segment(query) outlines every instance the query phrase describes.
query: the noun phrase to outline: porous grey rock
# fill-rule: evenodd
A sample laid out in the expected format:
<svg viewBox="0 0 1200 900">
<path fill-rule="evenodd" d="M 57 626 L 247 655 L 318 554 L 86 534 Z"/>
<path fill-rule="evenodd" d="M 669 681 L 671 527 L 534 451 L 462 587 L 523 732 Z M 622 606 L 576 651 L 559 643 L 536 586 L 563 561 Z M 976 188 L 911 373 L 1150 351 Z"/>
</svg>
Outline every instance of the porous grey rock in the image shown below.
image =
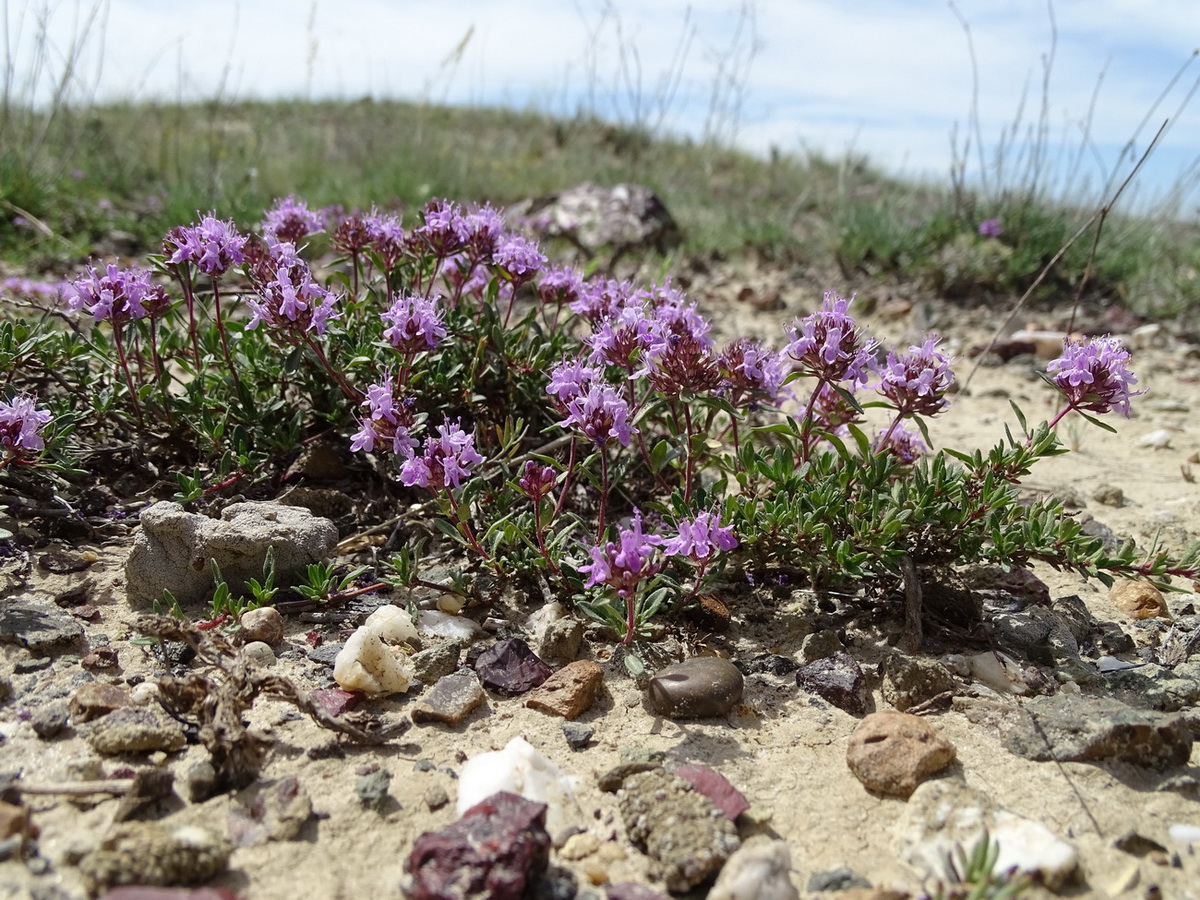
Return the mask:
<svg viewBox="0 0 1200 900">
<path fill-rule="evenodd" d="M 566 664 L 576 660 L 580 651 L 585 631 L 584 624 L 572 616 L 566 616 L 549 623 L 536 642 L 536 652 L 540 658 L 550 663 Z"/>
<path fill-rule="evenodd" d="M 651 871 L 673 892 L 689 891 L 711 878 L 741 845 L 732 822 L 707 798 L 694 791 L 688 782 L 660 768 L 626 777 L 618 796 L 618 806 L 629 838 L 651 859 Z"/>
<path fill-rule="evenodd" d="M 1134 706 L 1169 712 L 1185 710 L 1200 702 L 1200 663 L 1185 662 L 1177 665 L 1172 669 L 1153 664 L 1147 664 L 1105 673 L 1106 684 L 1118 697 Z"/>
<path fill-rule="evenodd" d="M 439 722 L 453 726 L 459 724 L 485 700 L 485 694 L 477 677 L 470 671 L 443 676 L 421 700 L 414 704 L 410 714 L 413 722 L 418 724 Z"/>
<path fill-rule="evenodd" d="M 415 678 L 425 684 L 433 684 L 443 677 L 451 674 L 457 669 L 462 649 L 462 642 L 451 641 L 426 648 L 413 654 L 411 660 Z"/>
<path fill-rule="evenodd" d="M 135 707 L 126 707 L 112 712 L 95 722 L 88 736 L 88 741 L 98 753 L 109 755 L 158 751 L 172 751 L 180 749 L 187 743 L 182 726 L 175 722 L 166 719 L 147 709 Z"/>
<path fill-rule="evenodd" d="M 204 828 L 192 825 L 172 827 L 150 822 L 127 822 L 115 828 L 101 841 L 99 847 L 80 860 L 79 867 L 93 895 L 109 887 L 128 884 L 135 885 L 170 886 L 202 884 L 226 868 L 232 848 L 229 842 Z"/>
<path fill-rule="evenodd" d="M 521 218 L 540 238 L 562 238 L 571 242 L 590 258 L 607 247 L 615 256 L 631 250 L 651 248 L 665 254 L 678 246 L 681 236 L 677 223 L 659 197 L 647 186 L 631 183 L 619 183 L 608 189 L 588 181 L 542 198 L 524 201 L 509 210 L 509 215 Z"/>
<path fill-rule="evenodd" d="M 883 699 L 894 708 L 902 712 L 942 694 L 955 691 L 959 685 L 952 674 L 940 663 L 933 660 L 911 657 L 901 654 L 892 654 L 883 665 L 881 692 Z"/>
<path fill-rule="evenodd" d="M 45 652 L 54 648 L 72 644 L 82 639 L 84 633 L 82 625 L 70 615 L 54 607 L 45 607 L 24 598 L 6 598 L 0 606 L 0 643 L 12 643 L 25 647 L 35 654 Z"/>
<path fill-rule="evenodd" d="M 1142 766 L 1159 767 L 1185 765 L 1190 757 L 1193 738 L 1185 717 L 1132 708 L 1112 699 L 1068 697 L 1061 695 L 1036 698 L 1025 704 L 1021 713 L 1007 718 L 1001 740 L 1009 751 L 1028 759 L 1085 762 L 1120 761 Z"/>
<path fill-rule="evenodd" d="M 1062 887 L 1073 875 L 1079 862 L 1075 849 L 1037 822 L 996 807 L 987 795 L 968 786 L 958 778 L 925 782 L 913 793 L 893 831 L 897 854 L 925 877 L 947 883 L 958 881 L 949 866 L 960 850 L 969 852 L 985 834 L 1000 847 L 994 871 L 999 872 L 1011 869 L 1040 876 L 1041 881 L 1053 890 Z"/>
<path fill-rule="evenodd" d="M 268 549 L 274 547 L 278 583 L 285 584 L 309 565 L 327 558 L 337 545 L 338 533 L 333 521 L 316 517 L 304 508 L 269 502 L 250 501 L 228 505 L 217 520 L 186 512 L 181 505 L 164 500 L 141 512 L 140 528 L 125 566 L 128 598 L 136 603 L 160 599 L 167 589 L 182 603 L 203 601 L 213 588 L 210 560 L 215 560 L 232 589 L 241 590 L 249 578 L 261 578 Z"/>
</svg>

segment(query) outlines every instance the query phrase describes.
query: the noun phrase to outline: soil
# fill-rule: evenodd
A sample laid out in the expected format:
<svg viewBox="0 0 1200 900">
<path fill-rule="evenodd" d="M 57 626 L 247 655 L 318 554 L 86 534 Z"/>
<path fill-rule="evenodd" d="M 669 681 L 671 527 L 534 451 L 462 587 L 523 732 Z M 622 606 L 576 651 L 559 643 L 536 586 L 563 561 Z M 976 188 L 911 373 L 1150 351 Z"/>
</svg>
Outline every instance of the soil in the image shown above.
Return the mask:
<svg viewBox="0 0 1200 900">
<path fill-rule="evenodd" d="M 726 718 L 675 722 L 655 715 L 613 655 L 610 642 L 589 639 L 582 654 L 605 664 L 605 686 L 597 703 L 578 720 L 595 728 L 592 745 L 572 751 L 556 717 L 523 706 L 521 699 L 492 695 L 460 726 L 418 725 L 380 748 L 342 741 L 330 756 L 331 735 L 283 701 L 259 697 L 247 719 L 276 741 L 261 776 L 267 783 L 295 775 L 317 812 L 295 839 L 236 848 L 227 871 L 210 882 L 246 898 L 398 896 L 405 861 L 415 837 L 453 822 L 457 775 L 465 759 L 522 736 L 572 777 L 595 850 L 572 860 L 556 849 L 551 862 L 575 872 L 582 891 L 606 881 L 648 881 L 646 858 L 627 840 L 614 794 L 600 792 L 596 777 L 617 764 L 623 747 L 662 751 L 671 763 L 698 762 L 719 771 L 750 800 L 753 816 L 742 832 L 764 831 L 786 841 L 793 859 L 792 881 L 804 896 L 810 875 L 846 865 L 875 885 L 918 893 L 931 887 L 899 859 L 892 833 L 907 803 L 869 794 L 846 767 L 846 746 L 858 719 L 798 689 L 794 676 L 750 675 L 742 703 Z M 1082 870 L 1067 895 L 1139 897 L 1200 897 L 1200 858 L 1167 834 L 1171 824 L 1200 825 L 1200 808 L 1183 794 L 1155 789 L 1167 775 L 1200 775 L 1200 750 L 1187 767 L 1164 773 L 1123 764 L 1041 763 L 1018 758 L 1002 746 L 997 728 L 968 719 L 966 704 L 929 715 L 957 749 L 958 761 L 947 777 L 961 778 L 1003 807 L 1040 822 L 1078 849 Z M 1131 419 L 1107 418 L 1117 433 L 1067 424 L 1063 432 L 1076 451 L 1037 466 L 1028 487 L 1052 491 L 1122 536 L 1178 548 L 1200 533 L 1200 498 L 1190 477 L 1200 446 L 1191 412 L 1200 408 L 1200 350 L 1163 330 L 1135 347 L 1134 369 L 1148 391 Z M 22 784 L 58 784 L 83 778 L 120 777 L 148 758 L 97 758 L 77 729 L 49 741 L 36 737 L 29 723 L 30 699 L 71 694 L 80 671 L 78 646 L 38 672 L 13 672 L 33 655 L 16 645 L 0 644 L 0 674 L 12 683 L 15 696 L 0 709 L 0 771 L 19 774 Z M 95 672 L 98 681 L 153 679 L 162 669 L 156 657 L 130 640 L 137 610 L 126 602 L 122 567 L 131 539 L 128 535 L 70 547 L 96 553 L 98 559 L 81 573 L 51 574 L 34 562 L 26 578 L 10 575 L 8 595 L 47 601 L 87 581 L 99 618 L 85 625 L 89 648 L 106 643 L 118 653 L 118 667 Z M 39 866 L 13 859 L 0 863 L 0 896 L 76 897 L 85 895 L 75 861 L 111 827 L 118 798 L 24 794 L 36 828 Z M 757 266 L 693 270 L 687 288 L 721 332 L 781 341 L 780 323 L 811 311 L 821 295 L 812 281 Z M 931 430 L 936 443 L 961 449 L 990 447 L 1015 420 L 1011 400 L 1033 421 L 1054 414 L 1054 395 L 1035 375 L 1036 360 L 1019 358 L 1006 364 L 981 367 Z M 950 306 L 912 290 L 894 289 L 860 296 L 860 310 L 876 337 L 905 344 L 931 326 L 945 335 L 961 382 L 973 363 L 966 351 L 989 340 L 1003 308 Z M 687 649 L 742 659 L 768 652 L 798 659 L 802 640 L 817 627 L 816 597 L 798 589 L 779 600 L 755 594 L 732 601 L 733 626 L 721 635 L 688 634 Z M 1097 621 L 1118 623 L 1142 647 L 1159 632 L 1118 612 L 1102 586 L 1038 566 L 1052 597 L 1079 595 Z M 202 824 L 226 835 L 235 793 L 191 804 L 177 794 L 142 811 L 140 818 Z M 312 624 L 290 615 L 284 656 L 271 669 L 306 690 L 329 685 L 331 670 L 303 658 Z M 897 638 L 898 623 L 862 617 L 848 629 L 849 652 L 871 672 Z M 364 807 L 354 789 L 361 775 L 379 766 L 391 772 L 390 799 L 380 810 Z M 1132 830 L 1167 847 L 1165 858 L 1136 857 L 1113 848 L 1113 840 Z M 399 695 L 363 706 L 390 723 L 406 718 L 415 697 Z M 200 745 L 148 760 L 179 773 L 207 756 Z M 1060 329 L 1069 311 L 1038 311 L 1019 316 L 1017 324 Z M 963 695 L 1018 708 L 1023 703 L 963 682 Z M 1176 615 L 1194 601 L 1190 583 L 1167 599 Z M 1106 505 L 1094 499 L 1103 484 L 1122 490 L 1123 506 Z M 426 798 L 440 786 L 452 802 L 432 810 Z M 528 604 L 489 611 L 516 619 L 534 609 Z M 1142 446 L 1141 438 L 1159 430 L 1166 435 L 1163 447 Z"/>
</svg>

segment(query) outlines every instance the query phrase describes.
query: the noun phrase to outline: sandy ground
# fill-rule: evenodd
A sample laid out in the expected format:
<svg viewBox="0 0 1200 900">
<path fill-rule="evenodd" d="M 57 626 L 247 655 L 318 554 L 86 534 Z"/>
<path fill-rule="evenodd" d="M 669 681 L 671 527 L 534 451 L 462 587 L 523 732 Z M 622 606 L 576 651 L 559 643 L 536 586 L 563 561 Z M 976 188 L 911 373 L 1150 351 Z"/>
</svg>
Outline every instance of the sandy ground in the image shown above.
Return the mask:
<svg viewBox="0 0 1200 900">
<path fill-rule="evenodd" d="M 619 762 L 619 749 L 632 746 L 664 751 L 671 762 L 701 762 L 721 772 L 748 797 L 767 832 L 786 840 L 792 854 L 794 882 L 803 895 L 810 874 L 846 865 L 876 884 L 920 891 L 920 880 L 897 857 L 892 833 L 906 802 L 875 797 L 864 790 L 845 764 L 846 746 L 857 719 L 798 690 L 793 676 L 750 676 L 742 705 L 728 719 L 676 722 L 652 715 L 632 682 L 610 665 L 602 698 L 579 720 L 596 728 L 593 746 L 573 752 L 561 732 L 562 720 L 523 707 L 520 700 L 493 696 L 459 727 L 416 726 L 393 746 L 368 750 L 347 745 L 344 759 L 309 759 L 304 751 L 330 738 L 281 702 L 259 700 L 252 721 L 278 739 L 263 778 L 297 775 L 318 813 L 297 840 L 236 849 L 228 873 L 214 881 L 252 900 L 397 896 L 404 862 L 415 836 L 454 820 L 455 777 L 464 759 L 522 736 L 575 779 L 583 826 L 598 839 L 596 850 L 579 859 L 551 858 L 578 874 L 582 889 L 594 881 L 646 880 L 646 861 L 625 837 L 614 795 L 600 792 L 595 777 Z M 1069 895 L 1143 897 L 1154 884 L 1169 898 L 1200 897 L 1200 858 L 1166 834 L 1172 823 L 1200 824 L 1200 807 L 1178 794 L 1152 790 L 1160 775 L 1128 767 L 1026 762 L 1004 750 L 995 731 L 952 710 L 930 718 L 957 748 L 959 761 L 950 771 L 1004 807 L 1042 823 L 1078 848 L 1082 879 L 1066 891 Z M 1064 434 L 1079 445 L 1075 453 L 1040 464 L 1029 481 L 1039 487 L 1074 490 L 1089 511 L 1119 534 L 1146 541 L 1157 532 L 1172 546 L 1200 533 L 1200 494 L 1184 476 L 1200 446 L 1192 411 L 1200 406 L 1200 360 L 1194 350 L 1164 337 L 1159 345 L 1138 349 L 1134 368 L 1148 393 L 1133 420 L 1110 418 L 1118 433 L 1068 426 Z M 27 800 L 41 834 L 38 846 L 51 870 L 36 880 L 19 861 L 0 862 L 0 896 L 80 896 L 77 872 L 69 863 L 110 826 L 116 800 L 76 802 L 53 796 L 30 796 Z M 969 390 L 933 428 L 935 440 L 954 447 L 989 447 L 1015 419 L 1008 400 L 1016 401 L 1034 421 L 1053 413 L 1053 396 L 1025 364 L 979 369 Z M 20 700 L 0 709 L 0 770 L 20 770 L 27 783 L 79 779 L 94 756 L 79 736 L 44 742 L 16 718 Z M 102 558 L 87 574 L 45 577 L 26 593 L 49 597 L 87 576 L 105 588 L 96 596 L 103 620 L 89 631 L 107 634 L 119 651 L 122 676 L 152 672 L 143 650 L 126 642 L 133 613 L 124 601 L 120 570 L 124 547 L 98 548 Z M 773 612 L 765 626 L 750 606 L 734 607 L 734 628 L 712 646 L 734 657 L 767 650 L 794 657 L 812 625 L 810 598 L 801 595 Z M 698 279 L 694 289 L 721 330 L 779 339 L 775 323 L 810 310 L 820 295 L 781 276 L 781 308 L 762 312 L 745 303 L 714 304 L 707 298 L 744 282 L 760 293 L 767 289 L 736 272 L 719 284 Z M 906 312 L 886 303 L 869 319 L 877 336 L 904 342 L 915 337 L 914 320 L 930 320 L 944 331 L 952 349 L 983 341 L 994 312 L 932 314 L 921 304 Z M 1096 618 L 1135 627 L 1114 610 L 1101 586 L 1039 567 L 1054 595 L 1079 594 Z M 224 796 L 194 806 L 176 798 L 164 807 L 174 821 L 203 823 L 224 834 L 233 798 Z M 362 808 L 353 790 L 360 774 L 376 764 L 392 772 L 391 802 L 382 813 Z M 1179 867 L 1163 866 L 1113 850 L 1111 841 L 1132 829 L 1179 854 Z M 0 671 L 20 686 L 31 676 L 10 674 L 26 651 L 0 645 Z M 1102 482 L 1124 490 L 1124 507 L 1101 506 L 1090 498 Z M 313 665 L 281 660 L 277 670 L 315 688 Z M 369 708 L 392 718 L 403 715 L 412 698 L 375 701 Z M 452 803 L 431 812 L 424 798 L 437 785 L 447 790 Z M 1170 434 L 1168 447 L 1139 447 L 1139 438 L 1163 428 Z M 178 771 L 205 752 L 192 746 L 166 761 Z M 288 640 L 301 647 L 307 626 L 292 622 Z M 877 661 L 877 649 L 850 647 L 865 664 Z M 1170 600 L 1176 610 L 1193 598 L 1181 593 Z M 415 771 L 417 759 L 432 760 L 434 770 Z M 1186 772 L 1200 775 L 1200 750 Z M 123 763 L 105 759 L 102 770 L 110 774 Z M 53 678 L 67 678 L 70 672 L 56 665 Z M 592 645 L 590 651 L 603 657 L 610 648 Z"/>
</svg>

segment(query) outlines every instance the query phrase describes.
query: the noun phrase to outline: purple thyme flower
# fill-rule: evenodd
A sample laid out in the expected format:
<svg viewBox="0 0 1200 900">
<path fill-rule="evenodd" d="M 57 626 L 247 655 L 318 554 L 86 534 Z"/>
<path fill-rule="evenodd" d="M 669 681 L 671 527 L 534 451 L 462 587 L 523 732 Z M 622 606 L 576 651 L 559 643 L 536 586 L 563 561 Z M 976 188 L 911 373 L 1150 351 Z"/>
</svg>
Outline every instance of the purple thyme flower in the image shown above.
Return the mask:
<svg viewBox="0 0 1200 900">
<path fill-rule="evenodd" d="M 517 484 L 526 495 L 535 502 L 539 501 L 549 494 L 553 489 L 557 480 L 557 472 L 553 467 L 541 465 L 536 460 L 528 460 L 525 465 L 523 473 L 518 480 Z"/>
<path fill-rule="evenodd" d="M 559 406 L 565 411 L 567 403 L 585 393 L 591 384 L 602 380 L 603 374 L 600 368 L 586 364 L 578 360 L 564 360 L 553 368 L 550 373 L 550 379 L 546 389 L 548 393 L 555 397 Z"/>
<path fill-rule="evenodd" d="M 485 263 L 491 260 L 495 251 L 503 236 L 503 223 L 500 213 L 488 204 L 466 213 L 465 222 L 468 234 L 465 251 L 471 263 Z"/>
<path fill-rule="evenodd" d="M 438 342 L 446 337 L 446 332 L 436 298 L 426 298 L 416 294 L 404 293 L 393 296 L 392 303 L 388 310 L 380 314 L 380 318 L 390 326 L 383 331 L 383 337 L 403 353 L 414 353 L 424 350 L 432 350 Z"/>
<path fill-rule="evenodd" d="M 580 430 L 599 447 L 605 446 L 612 437 L 625 447 L 629 447 L 631 436 L 639 431 L 629 421 L 632 413 L 628 403 L 610 383 L 593 383 L 588 385 L 586 391 L 566 402 L 567 418 L 557 424 L 561 426 L 571 426 Z"/>
<path fill-rule="evenodd" d="M 613 279 L 596 279 L 584 283 L 583 288 L 576 300 L 570 304 L 570 310 L 594 324 L 616 314 L 629 303 L 635 292 L 633 284 L 628 281 L 619 282 Z"/>
<path fill-rule="evenodd" d="M 632 305 L 623 308 L 593 325 L 594 333 L 583 339 L 583 343 L 591 348 L 588 357 L 588 363 L 614 365 L 632 374 L 634 367 L 635 355 L 644 349 L 648 343 L 650 322 L 643 307 Z"/>
<path fill-rule="evenodd" d="M 48 410 L 36 409 L 36 399 L 27 395 L 20 395 L 9 401 L 0 401 L 0 445 L 13 455 L 22 455 L 24 451 L 41 451 L 44 447 L 44 441 L 40 433 L 43 426 L 51 422 L 52 416 Z"/>
<path fill-rule="evenodd" d="M 202 271 L 213 277 L 221 276 L 231 267 L 242 263 L 247 237 L 239 232 L 232 221 L 218 220 L 211 214 L 203 217 L 199 225 L 179 226 L 171 229 L 164 240 L 163 248 L 169 262 L 174 264 L 193 263 Z"/>
<path fill-rule="evenodd" d="M 38 281 L 27 278 L 13 276 L 0 281 L 0 291 L 14 298 L 31 301 L 49 300 L 56 301 L 62 300 L 73 294 L 70 282 L 64 281 L 54 282 Z"/>
<path fill-rule="evenodd" d="M 779 406 L 788 392 L 782 387 L 786 373 L 783 361 L 779 354 L 746 337 L 732 341 L 717 358 L 717 366 L 724 380 L 722 393 L 734 406 L 747 405 L 754 406 L 763 402 Z"/>
<path fill-rule="evenodd" d="M 373 452 L 376 443 L 390 442 L 394 454 L 409 457 L 419 444 L 411 436 L 413 399 L 406 397 L 398 397 L 394 377 L 389 373 L 379 382 L 368 386 L 362 406 L 367 409 L 367 416 L 361 420 L 361 430 L 352 436 L 350 449 L 353 453 L 358 451 Z"/>
<path fill-rule="evenodd" d="M 412 456 L 403 463 L 400 473 L 400 481 L 409 487 L 417 485 L 436 491 L 441 488 L 460 488 L 462 478 L 468 475 L 470 467 L 483 462 L 483 458 L 475 451 L 473 435 L 463 431 L 459 422 L 450 423 L 448 419 L 444 424 L 437 426 L 438 436 L 426 438 L 422 455 Z"/>
<path fill-rule="evenodd" d="M 378 213 L 373 210 L 364 222 L 370 237 L 370 247 L 378 257 L 384 269 L 389 271 L 395 267 L 405 252 L 406 234 L 398 216 Z"/>
<path fill-rule="evenodd" d="M 898 422 L 887 431 L 877 434 L 872 443 L 872 449 L 875 454 L 890 453 L 896 456 L 903 465 L 910 466 L 921 456 L 928 453 L 928 449 L 917 432 L 908 429 L 903 423 Z"/>
<path fill-rule="evenodd" d="M 442 199 L 431 199 L 422 210 L 423 224 L 413 231 L 410 238 L 418 252 L 430 251 L 444 259 L 464 249 L 471 235 L 470 228 L 458 205 Z"/>
<path fill-rule="evenodd" d="M 282 242 L 288 242 L 298 245 L 302 239 L 310 234 L 319 233 L 325 231 L 325 222 L 318 212 L 309 210 L 306 204 L 293 195 L 278 199 L 266 213 L 264 222 L 259 226 L 264 235 L 272 237 Z"/>
<path fill-rule="evenodd" d="M 575 303 L 579 298 L 584 288 L 584 283 L 581 275 L 573 268 L 562 266 L 558 266 L 544 272 L 537 286 L 539 298 L 543 304 L 557 306 Z"/>
<path fill-rule="evenodd" d="M 997 238 L 1004 232 L 999 218 L 989 218 L 980 222 L 978 226 L 978 234 L 985 237 L 993 238 Z"/>
<path fill-rule="evenodd" d="M 536 243 L 517 235 L 501 237 L 492 255 L 493 265 L 497 266 L 514 286 L 518 287 L 532 280 L 546 264 L 547 259 L 540 251 Z"/>
<path fill-rule="evenodd" d="M 96 322 L 106 320 L 118 327 L 131 320 L 156 317 L 165 313 L 170 304 L 170 298 L 163 287 L 152 282 L 150 272 L 137 266 L 122 270 L 110 263 L 102 276 L 93 266 L 88 266 L 85 276 L 72 283 L 68 291 L 68 305 L 72 311 L 84 310 L 93 315 Z"/>
<path fill-rule="evenodd" d="M 334 249 L 351 257 L 355 257 L 371 244 L 373 238 L 372 231 L 367 220 L 357 213 L 340 217 L 337 221 L 330 242 Z"/>
<path fill-rule="evenodd" d="M 847 425 L 861 421 L 861 409 L 848 399 L 846 393 L 853 397 L 854 391 L 844 386 L 836 386 L 831 383 L 820 383 L 813 401 L 813 418 L 820 430 L 841 437 L 849 436 Z"/>
<path fill-rule="evenodd" d="M 934 348 L 940 337 L 932 334 L 920 347 L 910 346 L 908 354 L 898 355 L 894 352 L 889 352 L 886 365 L 880 373 L 881 380 L 876 389 L 891 401 L 901 416 L 921 415 L 932 416 L 942 411 L 951 404 L 945 395 L 954 382 L 949 360 Z"/>
<path fill-rule="evenodd" d="M 1047 371 L 1055 373 L 1052 379 L 1067 400 L 1067 410 L 1074 409 L 1105 413 L 1117 407 L 1127 418 L 1131 416 L 1130 398 L 1147 392 L 1129 390 L 1138 381 L 1128 367 L 1130 355 L 1114 336 L 1092 338 L 1086 341 L 1064 341 L 1063 355 L 1047 364 Z"/>
<path fill-rule="evenodd" d="M 329 320 L 339 318 L 334 308 L 339 298 L 315 282 L 308 265 L 296 255 L 296 248 L 289 242 L 276 242 L 270 237 L 270 246 L 253 245 L 247 256 L 249 260 L 247 271 L 258 298 L 248 297 L 246 301 L 252 312 L 252 318 L 246 324 L 246 330 L 254 330 L 263 322 L 277 332 L 292 332 L 297 334 L 310 331 L 323 336 Z"/>
<path fill-rule="evenodd" d="M 785 352 L 800 363 L 805 371 L 823 381 L 848 381 L 857 386 L 865 385 L 875 364 L 873 353 L 879 342 L 866 340 L 847 310 L 854 297 L 842 298 L 830 291 L 825 293 L 822 310 L 798 320 L 787 329 L 790 340 Z"/>
<path fill-rule="evenodd" d="M 721 525 L 719 514 L 704 512 L 689 520 L 684 520 L 679 523 L 679 532 L 677 536 L 666 541 L 663 547 L 664 554 L 668 556 L 678 555 L 689 556 L 695 563 L 707 562 L 716 552 L 732 550 L 737 546 L 738 542 L 730 527 Z"/>
<path fill-rule="evenodd" d="M 603 584 L 614 588 L 620 597 L 627 598 L 633 595 L 639 582 L 657 573 L 661 568 L 661 562 L 656 559 L 658 547 L 663 544 L 663 538 L 657 535 L 644 535 L 641 513 L 635 510 L 628 528 L 619 528 L 618 540 L 591 547 L 588 552 L 593 562 L 579 566 L 579 571 L 590 573 L 585 588 Z"/>
</svg>

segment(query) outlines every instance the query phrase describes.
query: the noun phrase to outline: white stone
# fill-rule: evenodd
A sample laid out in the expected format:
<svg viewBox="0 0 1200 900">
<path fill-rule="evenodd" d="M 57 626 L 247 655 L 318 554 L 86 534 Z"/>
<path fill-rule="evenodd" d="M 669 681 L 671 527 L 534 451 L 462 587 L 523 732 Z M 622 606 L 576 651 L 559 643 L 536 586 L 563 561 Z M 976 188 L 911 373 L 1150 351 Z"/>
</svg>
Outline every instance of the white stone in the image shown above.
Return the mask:
<svg viewBox="0 0 1200 900">
<path fill-rule="evenodd" d="M 995 872 L 1015 869 L 1020 872 L 1038 873 L 1048 888 L 1055 891 L 1068 881 L 1078 867 L 1078 857 L 1074 848 L 1037 822 L 996 807 L 987 796 L 956 779 L 941 779 L 922 783 L 910 798 L 894 832 L 897 854 L 926 878 L 948 882 L 954 878 L 950 862 L 970 852 L 986 832 L 999 847 Z"/>
<path fill-rule="evenodd" d="M 1148 447 L 1156 449 L 1163 449 L 1169 447 L 1173 434 L 1172 430 L 1166 429 L 1158 429 L 1143 436 L 1136 441 L 1135 445 L 1139 447 Z"/>
<path fill-rule="evenodd" d="M 1174 824 L 1169 827 L 1168 832 L 1171 839 L 1181 843 L 1194 844 L 1200 844 L 1200 826 L 1185 824 Z"/>
<path fill-rule="evenodd" d="M 792 867 L 789 849 L 784 841 L 771 839 L 758 835 L 747 840 L 726 862 L 708 896 L 708 900 L 799 900 L 799 892 L 788 877 Z"/>
<path fill-rule="evenodd" d="M 566 610 L 562 603 L 556 601 L 552 601 L 541 606 L 530 615 L 526 621 L 525 627 L 527 632 L 540 640 L 549 626 L 566 615 Z"/>
<path fill-rule="evenodd" d="M 386 605 L 378 608 L 366 619 L 364 626 L 373 630 L 384 641 L 391 644 L 400 644 L 417 640 L 418 632 L 408 611 L 393 605 Z"/>
<path fill-rule="evenodd" d="M 349 691 L 360 691 L 373 695 L 383 695 L 406 692 L 414 677 L 414 670 L 410 660 L 402 648 L 386 644 L 375 629 L 363 624 L 348 640 L 334 660 L 334 678 L 340 687 Z"/>
<path fill-rule="evenodd" d="M 1027 693 L 1027 686 L 1021 676 L 1020 667 L 1011 659 L 1004 654 L 996 651 L 987 651 L 967 657 L 971 675 L 973 679 L 1000 693 L 1021 695 Z"/>
<path fill-rule="evenodd" d="M 573 780 L 523 738 L 515 736 L 502 750 L 484 753 L 472 757 L 463 765 L 458 782 L 457 812 L 460 816 L 469 808 L 499 792 L 506 791 L 533 801 L 547 804 L 546 828 L 557 847 L 567 840 L 569 827 L 583 825 L 583 814 L 575 797 Z"/>
<path fill-rule="evenodd" d="M 482 627 L 472 619 L 462 616 L 452 615 L 436 610 L 422 610 L 418 616 L 417 627 L 421 635 L 471 642 L 478 638 L 483 632 Z"/>
</svg>

